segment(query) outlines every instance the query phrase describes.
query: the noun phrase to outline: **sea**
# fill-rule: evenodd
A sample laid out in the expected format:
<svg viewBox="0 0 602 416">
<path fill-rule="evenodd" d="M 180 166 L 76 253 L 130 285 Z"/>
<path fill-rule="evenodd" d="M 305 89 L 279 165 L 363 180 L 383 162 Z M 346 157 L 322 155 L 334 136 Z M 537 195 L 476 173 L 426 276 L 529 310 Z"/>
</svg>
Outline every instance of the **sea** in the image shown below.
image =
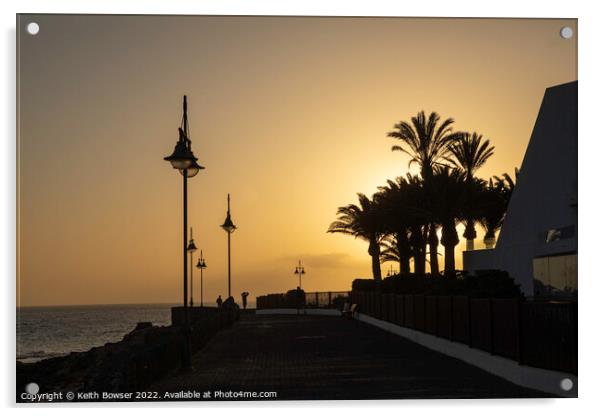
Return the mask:
<svg viewBox="0 0 602 416">
<path fill-rule="evenodd" d="M 138 322 L 151 322 L 155 325 L 171 325 L 171 310 L 172 304 L 153 304 L 139 305 L 96 305 L 74 306 L 26 307 L 17 308 L 16 322 L 17 360 L 24 362 L 33 362 L 48 358 L 66 355 L 72 352 L 86 351 L 93 347 L 101 346 L 108 342 L 116 342 L 121 340 L 125 335 L 133 330 Z"/>
</svg>

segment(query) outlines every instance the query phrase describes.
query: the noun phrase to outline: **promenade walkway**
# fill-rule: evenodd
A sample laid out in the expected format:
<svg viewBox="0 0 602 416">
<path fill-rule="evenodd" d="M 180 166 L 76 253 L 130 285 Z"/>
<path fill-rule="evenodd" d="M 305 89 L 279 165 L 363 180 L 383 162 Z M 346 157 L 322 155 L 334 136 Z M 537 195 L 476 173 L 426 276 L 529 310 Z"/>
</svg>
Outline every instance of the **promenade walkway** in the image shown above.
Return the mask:
<svg viewBox="0 0 602 416">
<path fill-rule="evenodd" d="M 193 357 L 193 371 L 186 373 L 177 373 L 152 386 L 149 390 L 175 392 L 183 390 L 209 391 L 213 397 L 216 390 L 226 391 L 276 392 L 278 399 L 287 400 L 310 399 L 481 398 L 546 397 L 546 394 L 520 387 L 458 360 L 427 349 L 414 343 L 361 322 L 332 317 L 308 316 L 278 316 L 245 314 L 232 328 L 221 332 Z"/>
</svg>

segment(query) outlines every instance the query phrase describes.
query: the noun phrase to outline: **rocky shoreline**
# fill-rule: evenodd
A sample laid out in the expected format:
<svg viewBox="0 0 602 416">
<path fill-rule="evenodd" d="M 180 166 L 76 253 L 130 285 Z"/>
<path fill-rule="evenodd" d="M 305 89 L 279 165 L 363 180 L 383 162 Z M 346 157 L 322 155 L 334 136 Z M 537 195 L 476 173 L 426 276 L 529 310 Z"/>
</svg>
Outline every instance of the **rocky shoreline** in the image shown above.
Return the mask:
<svg viewBox="0 0 602 416">
<path fill-rule="evenodd" d="M 65 356 L 50 358 L 30 363 L 16 362 L 16 390 L 18 402 L 30 402 L 30 398 L 23 397 L 27 384 L 34 382 L 39 386 L 39 394 L 50 393 L 96 393 L 119 393 L 140 391 L 162 377 L 179 368 L 182 357 L 184 341 L 184 331 L 175 318 L 176 325 L 168 326 L 155 326 L 148 322 L 141 322 L 120 341 L 93 348 L 85 352 L 73 352 Z M 191 321 L 191 344 L 193 353 L 203 346 L 220 330 L 229 326 L 240 317 L 238 308 L 209 309 L 196 314 Z M 178 308 L 173 308 L 172 313 L 173 319 L 180 315 Z M 124 399 L 115 398 L 118 402 Z"/>
</svg>

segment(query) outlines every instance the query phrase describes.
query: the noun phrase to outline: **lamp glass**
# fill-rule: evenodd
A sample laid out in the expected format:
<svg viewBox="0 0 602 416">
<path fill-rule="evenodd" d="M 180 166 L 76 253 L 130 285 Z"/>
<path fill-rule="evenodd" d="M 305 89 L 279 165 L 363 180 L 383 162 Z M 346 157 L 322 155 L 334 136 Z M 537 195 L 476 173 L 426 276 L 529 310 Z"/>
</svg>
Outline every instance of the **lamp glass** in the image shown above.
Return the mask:
<svg viewBox="0 0 602 416">
<path fill-rule="evenodd" d="M 180 173 L 184 176 L 191 178 L 197 175 L 200 170 L 205 169 L 205 168 L 197 163 L 194 159 L 186 168 L 180 169 Z"/>
<path fill-rule="evenodd" d="M 170 160 L 170 162 L 174 169 L 182 170 L 188 168 L 188 166 L 190 166 L 191 161 L 189 160 L 175 159 Z"/>
<path fill-rule="evenodd" d="M 183 140 L 179 140 L 176 144 L 174 150 L 172 154 L 164 158 L 164 160 L 169 161 L 174 169 L 185 169 L 189 167 L 196 159 Z"/>
<path fill-rule="evenodd" d="M 221 226 L 226 232 L 231 233 L 236 229 L 236 227 L 233 223 L 231 219 L 230 214 L 228 213 L 223 225 Z"/>
<path fill-rule="evenodd" d="M 199 171 L 199 169 L 194 167 L 195 166 L 190 166 L 190 167 L 179 169 L 179 170 L 183 177 L 184 176 L 191 178 L 197 175 Z"/>
</svg>

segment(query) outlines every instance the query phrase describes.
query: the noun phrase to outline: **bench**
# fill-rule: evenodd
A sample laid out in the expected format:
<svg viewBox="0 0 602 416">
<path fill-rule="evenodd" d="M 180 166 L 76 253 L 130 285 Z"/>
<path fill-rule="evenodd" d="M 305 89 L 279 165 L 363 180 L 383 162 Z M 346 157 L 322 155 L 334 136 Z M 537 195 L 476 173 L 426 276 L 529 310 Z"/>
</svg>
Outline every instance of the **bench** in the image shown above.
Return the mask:
<svg viewBox="0 0 602 416">
<path fill-rule="evenodd" d="M 344 305 L 342 312 L 342 316 L 347 318 L 349 319 L 353 319 L 355 314 L 357 310 L 357 304 L 354 304 L 350 305 L 347 301 Z"/>
</svg>

